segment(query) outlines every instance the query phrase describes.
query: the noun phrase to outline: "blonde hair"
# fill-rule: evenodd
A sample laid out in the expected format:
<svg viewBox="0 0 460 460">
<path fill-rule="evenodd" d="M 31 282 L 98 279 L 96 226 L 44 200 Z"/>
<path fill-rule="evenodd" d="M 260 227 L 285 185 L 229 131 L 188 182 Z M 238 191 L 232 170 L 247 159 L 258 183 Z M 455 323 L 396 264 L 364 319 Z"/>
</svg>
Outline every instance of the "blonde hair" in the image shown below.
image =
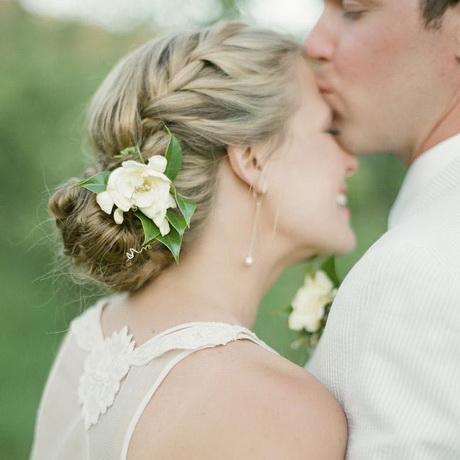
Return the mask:
<svg viewBox="0 0 460 460">
<path fill-rule="evenodd" d="M 137 157 L 115 158 L 124 148 L 139 145 L 144 159 L 165 153 L 169 137 L 165 126 L 179 139 L 184 153 L 182 168 L 175 182 L 178 192 L 198 205 L 190 229 L 185 232 L 183 246 L 185 252 L 206 222 L 215 192 L 219 160 L 225 158 L 227 145 L 252 145 L 271 141 L 282 136 L 286 121 L 294 110 L 295 102 L 292 82 L 295 57 L 300 56 L 299 46 L 295 42 L 272 31 L 237 23 L 221 23 L 214 26 L 196 31 L 184 32 L 150 41 L 127 56 L 112 70 L 94 96 L 88 109 L 87 126 L 89 141 L 97 161 L 97 165 L 86 172 L 85 178 L 99 171 L 119 168 L 121 161 Z M 112 291 L 118 292 L 139 290 L 173 262 L 172 256 L 166 248 L 155 241 L 150 250 L 139 252 L 131 262 L 125 255 L 133 248 L 140 250 L 144 238 L 140 222 L 130 212 L 125 214 L 125 221 L 121 226 L 100 209 L 95 200 L 96 195 L 83 188 L 72 186 L 79 180 L 74 178 L 62 186 L 50 199 L 49 209 L 62 235 L 65 254 L 70 257 L 71 265 Z"/>
</svg>

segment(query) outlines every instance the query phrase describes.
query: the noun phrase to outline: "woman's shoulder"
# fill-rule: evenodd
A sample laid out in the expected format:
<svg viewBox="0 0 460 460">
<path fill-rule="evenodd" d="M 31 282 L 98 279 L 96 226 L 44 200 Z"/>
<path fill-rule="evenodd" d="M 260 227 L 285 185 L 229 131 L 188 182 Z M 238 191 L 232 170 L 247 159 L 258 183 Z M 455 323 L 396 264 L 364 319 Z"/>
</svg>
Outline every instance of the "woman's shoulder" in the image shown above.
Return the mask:
<svg viewBox="0 0 460 460">
<path fill-rule="evenodd" d="M 166 456 L 176 454 L 178 449 L 188 450 L 188 458 L 278 458 L 329 458 L 343 458 L 345 452 L 347 432 L 346 420 L 342 410 L 330 393 L 307 371 L 283 358 L 247 340 L 241 340 L 229 343 L 225 346 L 202 350 L 194 353 L 173 369 L 151 404 L 152 408 L 144 414 L 138 435 L 133 440 L 137 451 L 144 442 L 148 452 Z M 180 413 L 170 414 L 168 401 L 180 399 Z M 157 429 L 160 421 L 165 437 L 160 441 L 148 431 Z M 175 439 L 174 443 L 167 443 L 164 439 Z M 180 433 L 180 446 L 175 434 Z M 157 450 L 161 444 L 161 453 Z"/>
<path fill-rule="evenodd" d="M 347 425 L 345 416 L 340 406 L 326 388 L 314 377 L 304 369 L 282 357 L 244 343 L 235 343 L 225 351 L 235 362 L 227 366 L 225 359 L 222 365 L 222 377 L 232 384 L 229 399 L 215 387 L 212 394 L 218 404 L 227 409 L 232 426 L 228 435 L 229 443 L 235 433 L 240 435 L 247 449 L 251 449 L 262 458 L 310 458 L 315 459 L 326 458 L 331 459 L 344 457 L 347 435 Z M 217 407 L 208 422 L 211 426 L 219 411 Z M 238 373 L 239 366 L 243 368 L 244 372 Z M 244 419 L 244 427 L 238 427 Z"/>
</svg>

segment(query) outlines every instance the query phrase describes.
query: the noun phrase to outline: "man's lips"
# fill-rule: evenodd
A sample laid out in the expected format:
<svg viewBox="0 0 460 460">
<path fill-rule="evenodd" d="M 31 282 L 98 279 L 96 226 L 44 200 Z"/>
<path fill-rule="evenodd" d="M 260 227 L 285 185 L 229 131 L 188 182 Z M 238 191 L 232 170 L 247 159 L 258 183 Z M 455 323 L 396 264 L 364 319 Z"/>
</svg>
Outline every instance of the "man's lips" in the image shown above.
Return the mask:
<svg viewBox="0 0 460 460">
<path fill-rule="evenodd" d="M 332 94 L 334 91 L 328 87 L 322 85 L 318 85 L 318 89 L 321 94 Z"/>
<path fill-rule="evenodd" d="M 321 95 L 324 96 L 329 96 L 335 93 L 334 92 L 330 87 L 324 85 L 318 84 L 318 89 Z"/>
<path fill-rule="evenodd" d="M 324 74 L 319 71 L 315 72 L 315 79 L 317 87 L 319 91 L 322 95 L 329 95 L 335 93 L 335 92 L 328 79 Z"/>
<path fill-rule="evenodd" d="M 340 102 L 337 96 L 338 96 L 335 90 L 330 86 L 321 81 L 317 83 L 317 87 L 320 94 L 323 99 L 329 106 L 331 108 L 335 111 L 340 107 Z"/>
</svg>

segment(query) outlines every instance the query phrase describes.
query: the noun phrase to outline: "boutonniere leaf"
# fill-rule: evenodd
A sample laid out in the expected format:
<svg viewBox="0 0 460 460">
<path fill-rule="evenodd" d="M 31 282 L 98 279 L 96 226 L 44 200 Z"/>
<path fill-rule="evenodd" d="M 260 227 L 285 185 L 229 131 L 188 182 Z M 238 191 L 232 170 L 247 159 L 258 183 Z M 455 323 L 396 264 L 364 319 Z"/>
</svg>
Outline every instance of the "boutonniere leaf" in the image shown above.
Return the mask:
<svg viewBox="0 0 460 460">
<path fill-rule="evenodd" d="M 76 183 L 73 187 L 77 187 L 77 186 L 85 188 L 95 193 L 101 193 L 106 191 L 107 187 L 108 179 L 110 175 L 110 171 L 103 171 L 94 175 L 89 178 Z"/>
<path fill-rule="evenodd" d="M 323 271 L 327 274 L 336 288 L 340 285 L 340 281 L 337 274 L 336 263 L 336 257 L 330 257 L 324 261 L 320 268 Z"/>
</svg>

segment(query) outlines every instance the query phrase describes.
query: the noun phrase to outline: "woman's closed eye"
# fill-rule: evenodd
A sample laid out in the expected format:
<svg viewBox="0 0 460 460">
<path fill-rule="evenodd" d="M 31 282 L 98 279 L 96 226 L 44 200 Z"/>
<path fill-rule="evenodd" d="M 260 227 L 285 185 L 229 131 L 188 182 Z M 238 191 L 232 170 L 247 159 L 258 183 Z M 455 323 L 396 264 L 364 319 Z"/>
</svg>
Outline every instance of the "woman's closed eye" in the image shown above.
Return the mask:
<svg viewBox="0 0 460 460">
<path fill-rule="evenodd" d="M 340 131 L 338 129 L 331 127 L 324 132 L 332 136 L 336 136 L 340 135 Z"/>
<path fill-rule="evenodd" d="M 365 12 L 363 11 L 344 11 L 343 14 L 344 17 L 348 19 L 355 20 L 360 18 Z"/>
</svg>

